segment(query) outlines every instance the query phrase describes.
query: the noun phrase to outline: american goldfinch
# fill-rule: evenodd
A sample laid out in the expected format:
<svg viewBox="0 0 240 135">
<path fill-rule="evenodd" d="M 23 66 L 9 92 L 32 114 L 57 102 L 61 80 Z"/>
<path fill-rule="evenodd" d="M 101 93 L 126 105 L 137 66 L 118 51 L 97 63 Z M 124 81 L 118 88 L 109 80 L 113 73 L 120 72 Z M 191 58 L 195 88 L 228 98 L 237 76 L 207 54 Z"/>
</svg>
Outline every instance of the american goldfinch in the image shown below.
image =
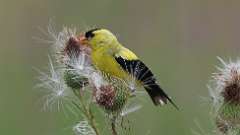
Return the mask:
<svg viewBox="0 0 240 135">
<path fill-rule="evenodd" d="M 137 83 L 144 87 L 147 92 L 155 105 L 164 105 L 169 101 L 174 107 L 179 108 L 175 104 L 163 90 L 158 84 L 153 74 L 145 64 L 140 60 L 138 58 L 133 52 L 123 46 L 117 39 L 115 35 L 108 30 L 104 29 L 97 28 L 88 31 L 85 33 L 84 38 L 81 39 L 81 44 L 89 45 L 92 50 L 91 55 L 92 62 L 95 67 L 99 70 L 108 74 L 119 78 L 124 79 L 132 77 L 137 81 Z"/>
</svg>

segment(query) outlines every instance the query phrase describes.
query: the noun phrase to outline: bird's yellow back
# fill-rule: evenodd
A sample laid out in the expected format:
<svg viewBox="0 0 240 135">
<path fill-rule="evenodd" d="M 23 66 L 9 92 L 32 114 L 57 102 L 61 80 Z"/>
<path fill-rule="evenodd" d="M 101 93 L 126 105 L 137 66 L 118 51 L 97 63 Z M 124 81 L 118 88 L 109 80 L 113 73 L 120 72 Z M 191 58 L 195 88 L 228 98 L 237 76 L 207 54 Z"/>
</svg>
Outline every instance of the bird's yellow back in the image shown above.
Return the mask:
<svg viewBox="0 0 240 135">
<path fill-rule="evenodd" d="M 109 51 L 109 47 L 108 49 L 104 48 L 99 48 L 93 51 L 91 55 L 93 64 L 99 69 L 99 70 L 104 72 L 115 76 L 120 78 L 124 78 L 128 77 L 128 73 L 122 69 L 122 67 L 116 62 L 115 57 L 120 57 L 125 58 L 130 60 L 137 59 L 137 56 L 132 52 L 126 48 L 122 47 L 124 46 L 119 45 L 119 47 L 118 51 L 114 52 Z"/>
</svg>

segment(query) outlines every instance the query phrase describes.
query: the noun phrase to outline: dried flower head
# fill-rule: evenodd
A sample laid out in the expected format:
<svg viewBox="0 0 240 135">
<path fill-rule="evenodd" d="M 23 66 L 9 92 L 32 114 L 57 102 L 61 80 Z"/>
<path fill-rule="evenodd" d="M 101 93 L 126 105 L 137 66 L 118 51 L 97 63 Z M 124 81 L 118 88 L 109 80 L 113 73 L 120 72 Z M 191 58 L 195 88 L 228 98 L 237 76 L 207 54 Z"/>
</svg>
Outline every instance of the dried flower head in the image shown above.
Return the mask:
<svg viewBox="0 0 240 135">
<path fill-rule="evenodd" d="M 116 93 L 113 87 L 114 86 L 108 85 L 104 86 L 102 86 L 98 89 L 94 91 L 94 96 L 97 104 L 103 107 L 108 110 L 112 108 L 114 103 L 114 100 Z"/>
<path fill-rule="evenodd" d="M 66 60 L 75 59 L 75 57 L 79 57 L 80 54 L 84 54 L 88 56 L 91 54 L 91 50 L 88 46 L 84 45 L 81 45 L 80 42 L 81 38 L 83 38 L 83 35 L 81 34 L 78 36 L 74 36 L 70 37 L 68 41 L 64 44 L 66 44 L 62 51 L 63 51 L 63 57 L 69 58 Z M 87 61 L 91 62 L 90 58 L 88 57 L 87 56 Z"/>
<path fill-rule="evenodd" d="M 78 56 L 79 56 L 80 52 L 80 46 L 78 38 L 74 37 L 70 37 L 66 44 L 66 45 L 63 51 L 63 55 L 65 55 L 71 58 L 73 53 L 75 55 Z"/>
<path fill-rule="evenodd" d="M 105 82 L 106 80 L 105 85 L 101 85 L 101 86 L 97 88 L 95 87 L 94 93 L 93 96 L 97 104 L 99 105 L 109 112 L 120 112 L 124 107 L 130 95 L 130 91 L 131 92 L 128 86 L 125 82 L 120 79 L 109 76 L 105 74 L 104 76 Z"/>
</svg>

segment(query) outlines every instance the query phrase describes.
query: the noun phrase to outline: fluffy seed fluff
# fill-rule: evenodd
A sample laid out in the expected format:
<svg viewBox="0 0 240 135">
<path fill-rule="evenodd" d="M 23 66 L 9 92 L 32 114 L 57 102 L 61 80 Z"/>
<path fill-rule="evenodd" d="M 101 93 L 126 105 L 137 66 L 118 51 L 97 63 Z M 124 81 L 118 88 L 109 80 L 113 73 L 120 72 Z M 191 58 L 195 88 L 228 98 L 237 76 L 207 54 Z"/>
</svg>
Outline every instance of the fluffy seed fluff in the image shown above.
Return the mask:
<svg viewBox="0 0 240 135">
<path fill-rule="evenodd" d="M 95 131 L 93 129 L 88 123 L 88 121 L 82 121 L 80 122 L 73 127 L 73 132 L 74 130 L 75 135 L 96 135 Z"/>
<path fill-rule="evenodd" d="M 49 109 L 51 110 L 55 108 L 59 111 L 64 105 L 66 103 L 70 100 L 69 97 L 70 93 L 67 89 L 67 87 L 64 82 L 63 77 L 63 73 L 61 70 L 55 69 L 55 68 L 52 61 L 50 57 L 49 58 L 49 65 L 50 73 L 45 73 L 41 71 L 38 70 L 40 74 L 39 78 L 40 82 L 37 86 L 38 87 L 43 89 L 46 94 L 43 98 L 44 104 L 43 110 Z"/>
<path fill-rule="evenodd" d="M 221 58 L 217 58 L 221 61 L 222 65 L 221 67 L 217 67 L 218 71 L 218 72 L 213 74 L 213 85 L 210 90 L 210 94 L 216 104 L 226 102 L 233 104 L 240 104 L 240 60 L 239 60 L 235 62 L 230 61 L 229 63 L 224 62 Z"/>
<path fill-rule="evenodd" d="M 51 23 L 48 27 L 47 32 L 50 39 L 48 42 L 52 45 L 53 49 L 53 51 L 58 57 L 58 54 L 62 52 L 65 48 L 66 47 L 66 43 L 68 42 L 71 37 L 75 37 L 76 36 L 76 32 L 77 30 L 75 28 L 73 29 L 65 27 L 64 27 L 62 31 L 58 32 L 56 31 L 54 26 Z"/>
</svg>

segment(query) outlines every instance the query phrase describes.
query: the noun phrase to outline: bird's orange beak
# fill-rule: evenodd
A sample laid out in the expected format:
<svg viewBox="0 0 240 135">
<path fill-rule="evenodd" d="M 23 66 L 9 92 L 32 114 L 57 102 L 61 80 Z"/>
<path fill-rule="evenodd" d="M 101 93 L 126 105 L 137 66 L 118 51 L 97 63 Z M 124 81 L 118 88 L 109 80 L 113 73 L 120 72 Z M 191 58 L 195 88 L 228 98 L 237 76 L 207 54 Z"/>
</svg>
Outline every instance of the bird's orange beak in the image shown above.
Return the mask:
<svg viewBox="0 0 240 135">
<path fill-rule="evenodd" d="M 88 40 L 84 35 L 80 35 L 79 38 L 79 43 L 82 45 L 88 45 Z"/>
</svg>

